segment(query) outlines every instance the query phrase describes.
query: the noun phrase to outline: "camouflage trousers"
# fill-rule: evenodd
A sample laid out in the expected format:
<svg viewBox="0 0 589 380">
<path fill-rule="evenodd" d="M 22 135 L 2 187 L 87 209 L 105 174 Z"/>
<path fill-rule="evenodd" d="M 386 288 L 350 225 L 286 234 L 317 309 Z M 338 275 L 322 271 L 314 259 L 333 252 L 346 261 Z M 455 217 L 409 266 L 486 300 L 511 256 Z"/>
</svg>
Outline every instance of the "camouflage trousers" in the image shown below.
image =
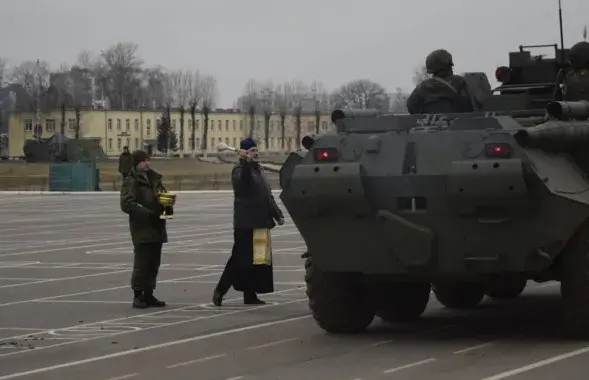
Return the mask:
<svg viewBox="0 0 589 380">
<path fill-rule="evenodd" d="M 163 243 L 159 242 L 160 243 L 141 243 L 134 246 L 134 254 L 133 269 L 131 279 L 131 286 L 134 291 L 152 291 L 156 288 L 157 277 L 161 263 L 162 249 Z"/>
</svg>

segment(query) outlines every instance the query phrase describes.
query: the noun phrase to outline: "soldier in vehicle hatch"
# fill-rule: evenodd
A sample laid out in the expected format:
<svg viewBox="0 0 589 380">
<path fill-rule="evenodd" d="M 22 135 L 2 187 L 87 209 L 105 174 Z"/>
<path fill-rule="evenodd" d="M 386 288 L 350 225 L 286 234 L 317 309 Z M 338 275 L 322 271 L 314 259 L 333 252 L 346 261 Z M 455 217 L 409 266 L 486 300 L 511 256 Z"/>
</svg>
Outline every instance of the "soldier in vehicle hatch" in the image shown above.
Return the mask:
<svg viewBox="0 0 589 380">
<path fill-rule="evenodd" d="M 433 75 L 419 83 L 409 97 L 407 101 L 407 107 L 410 114 L 439 113 L 451 113 L 474 112 L 473 102 L 468 92 L 466 81 L 461 76 L 453 74 L 453 62 L 452 55 L 447 51 L 443 49 L 439 49 L 430 53 L 425 60 L 427 73 Z"/>
<path fill-rule="evenodd" d="M 582 41 L 572 46 L 569 52 L 570 69 L 568 70 L 566 74 L 562 91 L 563 95 L 563 100 L 568 101 L 577 101 L 584 100 L 589 101 L 589 42 Z"/>
</svg>

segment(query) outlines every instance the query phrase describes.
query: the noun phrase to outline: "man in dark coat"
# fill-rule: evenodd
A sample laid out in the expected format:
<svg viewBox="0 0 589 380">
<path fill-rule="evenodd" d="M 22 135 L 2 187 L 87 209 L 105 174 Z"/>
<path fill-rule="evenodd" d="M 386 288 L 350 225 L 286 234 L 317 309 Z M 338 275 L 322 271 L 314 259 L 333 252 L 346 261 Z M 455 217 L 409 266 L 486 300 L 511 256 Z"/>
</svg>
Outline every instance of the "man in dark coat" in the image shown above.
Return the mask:
<svg viewBox="0 0 589 380">
<path fill-rule="evenodd" d="M 213 303 L 217 306 L 221 306 L 223 297 L 232 286 L 235 290 L 244 292 L 243 298 L 245 304 L 263 304 L 266 303 L 258 298 L 257 294 L 271 293 L 274 291 L 273 268 L 271 263 L 261 264 L 254 264 L 254 229 L 271 229 L 277 225 L 284 225 L 284 217 L 274 198 L 259 162 L 259 153 L 255 142 L 249 137 L 240 142 L 239 162 L 232 171 L 232 181 L 234 192 L 234 215 L 233 219 L 234 233 L 234 243 L 231 255 L 213 295 Z"/>
<path fill-rule="evenodd" d="M 166 303 L 155 298 L 153 294 L 156 284 L 156 280 L 161 262 L 162 245 L 168 241 L 166 226 L 166 220 L 160 218 L 163 208 L 158 197 L 158 192 L 165 190 L 162 183 L 162 175 L 149 168 L 147 152 L 138 150 L 132 153 L 132 168 L 128 176 L 124 179 L 120 193 L 120 204 L 121 210 L 129 215 L 130 232 L 134 248 L 134 255 L 133 270 L 131 278 L 131 286 L 134 292 L 133 308 L 164 307 Z"/>
<path fill-rule="evenodd" d="M 118 171 L 122 175 L 123 179 L 128 176 L 131 171 L 133 168 L 132 160 L 132 156 L 127 146 L 125 146 L 122 153 L 119 157 Z"/>
</svg>

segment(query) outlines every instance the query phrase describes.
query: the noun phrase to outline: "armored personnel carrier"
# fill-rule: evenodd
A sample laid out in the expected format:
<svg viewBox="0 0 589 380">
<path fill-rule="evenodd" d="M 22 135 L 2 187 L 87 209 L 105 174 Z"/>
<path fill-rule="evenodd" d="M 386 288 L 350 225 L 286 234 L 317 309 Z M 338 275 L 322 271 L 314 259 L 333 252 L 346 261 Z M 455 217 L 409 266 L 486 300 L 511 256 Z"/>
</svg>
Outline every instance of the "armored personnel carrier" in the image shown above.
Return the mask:
<svg viewBox="0 0 589 380">
<path fill-rule="evenodd" d="M 338 133 L 305 138 L 303 142 L 308 154 L 292 153 L 281 170 L 281 199 L 306 243 L 306 282 L 310 308 L 319 326 L 331 333 L 351 333 L 365 330 L 376 316 L 388 321 L 415 321 L 424 312 L 432 290 L 438 301 L 450 309 L 475 307 L 485 297 L 514 298 L 523 291 L 528 281 L 560 281 L 567 329 L 575 336 L 589 337 L 589 149 L 589 102 L 556 102 L 547 106 L 548 120 L 536 126 L 524 128 L 513 115 L 486 113 L 434 115 L 379 115 L 369 111 L 357 112 L 337 110 L 331 115 Z"/>
<path fill-rule="evenodd" d="M 485 296 L 496 298 L 516 298 L 529 282 L 560 281 L 566 330 L 576 337 L 589 338 L 589 137 L 589 102 L 558 102 L 558 82 L 547 80 L 558 76 L 561 63 L 540 64 L 540 59 L 512 56 L 508 76 L 501 67 L 496 74 L 505 82 L 493 94 L 483 73 L 470 73 L 465 78 L 478 87 L 477 100 L 481 105 L 475 113 L 432 115 L 382 115 L 373 111 L 336 110 L 331 116 L 337 132 L 314 137 L 306 136 L 302 142 L 308 153 L 292 153 L 280 170 L 281 199 L 306 243 L 308 251 L 304 254 L 309 305 L 318 326 L 331 333 L 352 333 L 364 331 L 377 316 L 387 321 L 410 322 L 420 318 L 432 294 L 447 308 L 471 308 L 479 304 Z M 534 77 L 517 65 L 541 73 Z"/>
</svg>

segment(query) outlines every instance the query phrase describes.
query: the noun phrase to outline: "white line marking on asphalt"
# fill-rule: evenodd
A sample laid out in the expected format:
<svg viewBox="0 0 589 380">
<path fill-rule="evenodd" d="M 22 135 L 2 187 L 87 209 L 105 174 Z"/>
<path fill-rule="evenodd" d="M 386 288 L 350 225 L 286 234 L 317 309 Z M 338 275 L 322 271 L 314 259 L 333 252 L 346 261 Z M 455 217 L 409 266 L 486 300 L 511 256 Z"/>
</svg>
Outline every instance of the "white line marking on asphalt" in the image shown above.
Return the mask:
<svg viewBox="0 0 589 380">
<path fill-rule="evenodd" d="M 256 350 L 273 346 L 287 343 L 300 340 L 300 338 L 291 338 L 293 339 L 288 339 L 277 341 L 275 341 L 260 345 L 256 346 L 249 347 L 246 349 L 251 350 Z"/>
<path fill-rule="evenodd" d="M 236 310 L 232 310 L 222 313 L 214 315 L 203 316 L 182 320 L 176 322 L 162 323 L 139 330 L 139 332 L 160 328 L 168 327 L 197 321 L 210 319 L 247 312 L 256 309 L 262 309 L 305 301 L 307 298 L 285 302 L 277 305 L 269 304 Z M 120 333 L 81 338 L 65 338 L 73 341 L 58 344 L 39 347 L 34 351 L 59 347 L 71 344 L 85 342 L 102 338 L 118 336 L 136 331 L 125 331 Z M 89 326 L 109 324 L 115 321 L 122 321 L 117 324 L 122 325 L 131 323 L 128 317 L 124 317 L 106 321 L 100 321 L 78 326 Z M 45 333 L 50 334 L 55 331 L 66 331 L 68 327 L 60 329 L 43 331 L 22 335 L 15 337 L 9 337 L 1 338 L 0 341 L 21 338 L 27 338 L 31 335 L 41 335 Z M 174 310 L 165 310 L 156 312 L 143 314 L 137 316 L 142 318 L 148 314 L 159 314 L 169 312 Z M 20 353 L 26 351 L 21 351 L 16 353 L 2 354 L 0 357 L 8 356 Z M 297 290 L 298 289 L 290 289 L 279 292 L 285 293 Z"/>
<path fill-rule="evenodd" d="M 237 376 L 239 377 L 234 377 L 226 379 L 224 380 L 241 380 L 245 378 L 242 376 Z"/>
<path fill-rule="evenodd" d="M 109 304 L 129 304 L 129 301 L 118 301 L 108 300 L 110 301 L 102 300 L 42 300 L 34 302 L 43 303 L 78 303 L 82 304 L 86 303 Z M 190 306 L 195 304 L 187 303 L 167 303 L 167 305 L 174 306 Z"/>
<path fill-rule="evenodd" d="M 494 342 L 496 341 L 491 341 L 485 343 L 473 346 L 468 347 L 454 352 L 452 353 L 457 354 L 462 354 L 477 350 L 483 348 L 490 346 L 496 343 Z"/>
<path fill-rule="evenodd" d="M 383 371 L 384 374 L 388 374 L 415 367 L 430 363 L 438 360 L 434 358 L 430 358 L 425 360 L 424 360 L 393 368 Z"/>
<path fill-rule="evenodd" d="M 204 340 L 263 328 L 299 321 L 311 318 L 309 315 L 305 315 L 276 321 L 262 323 L 233 329 L 212 333 L 197 336 L 144 347 L 140 348 L 117 352 L 100 356 L 97 356 L 86 359 L 68 362 L 60 364 L 12 374 L 1 376 L 0 380 L 7 380 L 31 375 L 35 374 L 44 373 L 59 369 L 68 368 L 109 359 L 122 357 L 138 353 L 150 351 Z"/>
<path fill-rule="evenodd" d="M 89 274 L 77 276 L 47 279 L 38 281 L 22 283 L 13 284 L 0 286 L 0 289 L 7 288 L 19 287 L 21 286 L 38 284 L 52 282 L 72 280 L 80 279 L 84 279 L 93 277 L 109 275 L 113 274 L 117 274 L 126 273 L 130 271 L 129 269 L 126 270 L 114 271 L 97 273 L 93 274 Z"/>
<path fill-rule="evenodd" d="M 136 373 L 131 373 L 133 374 L 129 374 L 121 376 L 108 379 L 109 380 L 122 380 L 127 379 L 138 376 L 140 374 Z"/>
<path fill-rule="evenodd" d="M 504 372 L 482 379 L 483 380 L 499 380 L 515 376 L 544 366 L 568 359 L 584 354 L 589 353 L 589 346 L 583 348 L 560 355 L 543 360 L 524 366 L 508 371 Z"/>
<path fill-rule="evenodd" d="M 129 284 L 124 286 L 120 286 L 108 288 L 95 289 L 93 290 L 75 293 L 62 294 L 62 295 L 46 297 L 34 299 L 25 300 L 9 302 L 9 303 L 0 304 L 0 307 L 17 305 L 18 304 L 28 303 L 42 301 L 82 295 L 92 294 L 96 293 L 129 288 Z M 158 281 L 158 283 L 165 283 L 185 279 L 190 279 L 194 278 L 211 276 L 221 274 L 221 272 L 217 272 L 213 273 L 209 273 L 201 275 L 183 277 L 166 280 Z"/>
<path fill-rule="evenodd" d="M 223 357 L 227 356 L 227 354 L 223 353 L 224 354 L 215 355 L 194 360 L 179 363 L 172 365 L 166 366 L 167 369 L 171 369 L 174 368 L 203 362 Z"/>
</svg>

